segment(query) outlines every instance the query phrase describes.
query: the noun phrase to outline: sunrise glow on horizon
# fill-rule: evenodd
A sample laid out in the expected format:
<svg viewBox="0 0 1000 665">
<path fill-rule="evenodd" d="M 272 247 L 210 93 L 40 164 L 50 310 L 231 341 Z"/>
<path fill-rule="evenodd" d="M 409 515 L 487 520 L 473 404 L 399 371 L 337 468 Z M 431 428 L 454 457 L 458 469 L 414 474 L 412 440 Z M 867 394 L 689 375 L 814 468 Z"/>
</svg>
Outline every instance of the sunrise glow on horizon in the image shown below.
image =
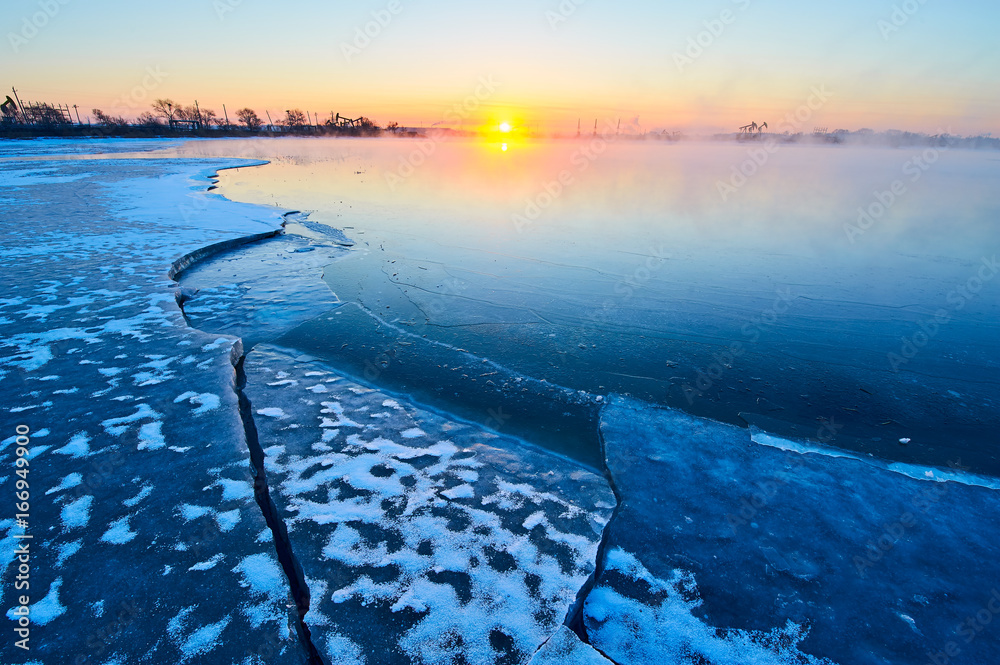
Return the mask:
<svg viewBox="0 0 1000 665">
<path fill-rule="evenodd" d="M 153 98 L 166 98 L 214 110 L 220 116 L 248 106 L 264 117 L 298 107 L 321 122 L 332 113 L 413 127 L 496 128 L 503 122 L 523 133 L 591 133 L 594 123 L 620 122 L 622 134 L 654 131 L 727 132 L 752 122 L 767 122 L 775 132 L 804 105 L 814 102 L 808 118 L 783 127 L 808 131 L 816 127 L 981 134 L 1000 133 L 1000 46 L 991 34 L 1000 16 L 996 3 L 961 0 L 947 4 L 916 0 L 901 3 L 852 0 L 834 5 L 804 7 L 790 0 L 728 0 L 705 4 L 573 0 L 457 6 L 442 0 L 365 2 L 344 6 L 309 0 L 283 11 L 248 0 L 177 0 L 153 18 L 123 0 L 83 3 L 55 0 L 42 21 L 39 1 L 15 0 L 4 7 L 4 69 L 23 100 L 74 105 L 86 116 L 94 107 L 131 118 L 148 109 Z"/>
</svg>

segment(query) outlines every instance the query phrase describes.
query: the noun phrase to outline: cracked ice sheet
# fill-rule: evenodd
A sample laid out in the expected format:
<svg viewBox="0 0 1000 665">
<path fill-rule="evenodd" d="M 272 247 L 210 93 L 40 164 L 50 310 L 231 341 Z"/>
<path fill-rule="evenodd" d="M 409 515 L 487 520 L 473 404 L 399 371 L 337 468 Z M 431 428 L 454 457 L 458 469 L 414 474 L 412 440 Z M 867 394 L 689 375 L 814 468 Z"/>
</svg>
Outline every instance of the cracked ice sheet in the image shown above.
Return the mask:
<svg viewBox="0 0 1000 665">
<path fill-rule="evenodd" d="M 563 625 L 539 650 L 530 661 L 529 665 L 612 665 L 611 661 L 603 657 L 599 652 L 589 645 L 581 641 L 578 636 Z"/>
<path fill-rule="evenodd" d="M 247 349 L 261 342 L 272 341 L 300 324 L 328 311 L 340 302 L 320 277 L 326 266 L 348 254 L 342 247 L 312 241 L 286 232 L 282 235 L 213 256 L 185 271 L 179 279 L 188 299 L 183 306 L 186 317 L 195 328 L 240 336 Z"/>
<path fill-rule="evenodd" d="M 1000 494 L 982 479 L 955 471 L 896 469 L 793 442 L 762 444 L 752 441 L 750 431 L 615 397 L 602 413 L 601 424 L 609 468 L 621 495 L 622 507 L 609 529 L 605 571 L 585 605 L 585 622 L 593 645 L 622 665 L 648 662 L 654 653 L 660 662 L 728 664 L 836 662 L 842 665 L 922 664 L 952 646 L 971 662 L 1000 662 L 1000 640 L 983 634 L 968 642 L 959 624 L 988 607 L 1000 573 L 996 550 Z"/>
<path fill-rule="evenodd" d="M 256 419 L 271 488 L 312 592 L 312 606 L 306 620 L 321 651 L 336 661 L 338 656 L 369 664 L 466 662 L 472 665 L 526 662 L 560 627 L 593 569 L 602 532 L 615 504 L 614 496 L 602 477 L 577 463 L 468 424 L 451 421 L 350 381 L 314 360 L 271 346 L 259 346 L 246 357 L 247 393 L 255 411 L 284 414 Z"/>
<path fill-rule="evenodd" d="M 190 330 L 177 307 L 166 274 L 173 260 L 202 246 L 277 226 L 281 217 L 273 211 L 234 205 L 204 193 L 207 173 L 232 161 L 116 160 L 0 162 L 0 192 L 6 214 L 0 222 L 1 283 L 0 316 L 0 468 L 13 469 L 16 425 L 30 427 L 32 613 L 44 618 L 32 633 L 31 654 L 45 663 L 73 654 L 73 663 L 139 662 L 240 663 L 255 653 L 268 662 L 299 663 L 303 654 L 288 627 L 287 589 L 256 503 L 236 400 L 230 356 L 234 340 Z M 15 604 L 14 574 L 15 524 L 9 519 L 0 521 L 0 598 L 6 623 Z M 15 662 L 11 640 L 0 646 L 0 662 Z M 204 513 L 186 520 L 182 505 L 205 506 Z M 0 471 L 1 486 L 10 488 L 15 476 Z"/>
</svg>

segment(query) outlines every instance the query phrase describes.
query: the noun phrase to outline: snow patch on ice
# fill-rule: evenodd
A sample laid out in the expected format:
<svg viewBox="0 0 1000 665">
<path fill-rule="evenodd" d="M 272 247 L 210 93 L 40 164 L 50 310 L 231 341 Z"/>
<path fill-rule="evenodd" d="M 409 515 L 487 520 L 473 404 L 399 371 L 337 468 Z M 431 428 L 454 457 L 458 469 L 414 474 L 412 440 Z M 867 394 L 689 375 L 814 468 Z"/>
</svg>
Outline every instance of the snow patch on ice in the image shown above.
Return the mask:
<svg viewBox="0 0 1000 665">
<path fill-rule="evenodd" d="M 42 626 L 46 625 L 66 612 L 67 608 L 60 603 L 59 598 L 59 591 L 62 585 L 63 581 L 62 577 L 58 577 L 51 583 L 47 595 L 41 600 L 30 607 L 30 615 L 32 623 Z M 10 618 L 14 618 L 12 614 L 13 609 L 6 614 Z"/>
<path fill-rule="evenodd" d="M 497 646 L 498 633 L 522 664 L 556 631 L 593 570 L 600 539 L 590 524 L 609 509 L 594 515 L 585 508 L 599 499 L 613 502 L 613 493 L 594 473 L 574 474 L 580 466 L 525 449 L 512 440 L 491 441 L 479 428 L 442 419 L 345 380 L 330 386 L 329 397 L 316 406 L 308 380 L 267 387 L 269 378 L 292 381 L 304 375 L 295 358 L 289 358 L 293 373 L 280 372 L 282 357 L 257 349 L 247 357 L 248 387 L 256 407 L 282 408 L 290 420 L 303 425 L 299 433 L 289 432 L 285 421 L 258 421 L 263 440 L 281 436 L 282 444 L 267 447 L 265 463 L 275 491 L 284 499 L 289 533 L 326 574 L 311 582 L 314 603 L 309 616 L 328 629 L 313 632 L 320 646 L 337 663 L 364 656 L 376 663 L 379 655 L 353 630 L 349 634 L 360 649 L 333 645 L 337 631 L 346 621 L 372 623 L 359 631 L 399 630 L 399 645 L 410 663 L 501 662 L 503 649 Z M 521 525 L 532 514 L 531 529 Z"/>
<path fill-rule="evenodd" d="M 82 540 L 77 540 L 59 545 L 57 549 L 57 554 L 56 567 L 60 569 L 67 559 L 68 559 L 80 550 L 82 546 Z"/>
<path fill-rule="evenodd" d="M 187 401 L 192 404 L 199 406 L 193 412 L 194 415 L 199 415 L 219 408 L 221 401 L 218 395 L 211 393 L 202 393 L 186 392 L 178 396 L 174 401 L 175 404 Z"/>
<path fill-rule="evenodd" d="M 181 504 L 178 508 L 182 518 L 186 521 L 192 521 L 212 512 L 213 512 L 210 508 L 189 504 Z"/>
<path fill-rule="evenodd" d="M 93 496 L 88 495 L 80 498 L 64 506 L 61 511 L 61 521 L 65 529 L 81 528 L 87 525 L 89 521 L 91 508 L 93 501 Z"/>
<path fill-rule="evenodd" d="M 209 559 L 195 564 L 187 569 L 190 571 L 201 571 L 208 570 L 213 568 L 224 559 L 224 555 L 220 553 L 215 555 Z"/>
<path fill-rule="evenodd" d="M 59 485 L 51 488 L 44 493 L 47 495 L 52 494 L 67 489 L 78 486 L 82 483 L 83 479 L 82 475 L 79 473 L 71 473 L 62 479 Z"/>
<path fill-rule="evenodd" d="M 284 575 L 279 566 L 271 555 L 260 553 L 246 556 L 231 570 L 240 575 L 241 585 L 250 589 L 255 604 L 248 603 L 240 609 L 254 627 L 259 627 L 269 620 L 280 623 L 284 620 L 281 611 L 288 593 Z"/>
<path fill-rule="evenodd" d="M 107 532 L 101 536 L 101 541 L 113 544 L 125 544 L 131 541 L 138 535 L 137 532 L 131 531 L 129 525 L 130 516 L 125 516 L 113 522 Z"/>
<path fill-rule="evenodd" d="M 627 596 L 620 590 L 603 583 L 597 585 L 585 601 L 585 621 L 592 644 L 617 662 L 623 664 L 660 662 L 681 663 L 710 662 L 717 665 L 832 665 L 831 661 L 804 654 L 796 648 L 806 638 L 808 630 L 789 621 L 785 626 L 766 632 L 714 628 L 695 616 L 694 611 L 701 605 L 694 576 L 687 571 L 675 570 L 671 579 L 661 580 L 652 575 L 635 556 L 619 548 L 607 552 L 604 576 L 615 573 L 629 580 L 643 582 L 648 590 L 646 601 Z"/>
<path fill-rule="evenodd" d="M 227 501 L 234 500 L 243 500 L 252 498 L 254 494 L 253 485 L 248 481 L 234 480 L 226 478 L 220 478 L 216 483 L 222 487 L 222 499 Z"/>
<path fill-rule="evenodd" d="M 255 593 L 265 595 L 280 595 L 284 594 L 283 574 L 274 559 L 269 554 L 254 554 L 244 558 L 233 568 L 233 572 L 239 573 L 244 583 L 252 589 Z"/>
<path fill-rule="evenodd" d="M 76 328 L 60 328 L 41 333 L 25 333 L 17 334 L 5 339 L 0 338 L 0 347 L 17 347 L 17 352 L 12 354 L 6 353 L 0 359 L 0 366 L 8 365 L 18 367 L 27 372 L 36 371 L 53 359 L 54 355 L 49 345 L 57 342 L 71 340 L 96 341 L 98 333 L 88 333 Z"/>
<path fill-rule="evenodd" d="M 332 662 L 338 665 L 367 665 L 367 661 L 361 651 L 358 645 L 349 639 L 336 633 L 324 635 L 327 647 L 327 654 Z"/>
<path fill-rule="evenodd" d="M 338 417 L 336 421 L 325 417 L 320 427 L 328 428 L 347 427 L 362 428 L 362 425 L 348 418 L 344 414 L 344 409 L 340 402 L 320 402 L 324 409 L 319 412 L 322 414 L 334 414 Z"/>
<path fill-rule="evenodd" d="M 179 646 L 182 653 L 181 664 L 197 656 L 209 653 L 219 645 L 219 639 L 221 634 L 231 621 L 231 617 L 227 616 L 215 623 L 204 626 L 192 632 Z"/>
<path fill-rule="evenodd" d="M 465 484 L 441 492 L 442 495 L 450 499 L 471 499 L 475 497 L 475 490 L 471 485 Z"/>
<path fill-rule="evenodd" d="M 152 484 L 147 483 L 142 487 L 137 495 L 123 501 L 122 504 L 128 507 L 133 507 L 139 504 L 140 502 L 151 494 L 154 488 Z"/>
<path fill-rule="evenodd" d="M 215 517 L 217 523 L 221 531 L 225 533 L 231 531 L 239 522 L 241 518 L 240 509 L 232 509 L 234 510 L 223 512 L 218 512 Z"/>
<path fill-rule="evenodd" d="M 137 447 L 138 450 L 156 450 L 166 446 L 165 438 L 162 433 L 162 424 L 159 420 L 150 423 L 146 423 L 141 426 L 138 433 L 139 443 Z"/>
<path fill-rule="evenodd" d="M 161 419 L 161 415 L 144 403 L 138 405 L 135 413 L 128 416 L 107 419 L 101 422 L 102 426 L 108 434 L 118 437 L 128 430 L 128 425 L 132 424 L 141 420 L 150 420 L 157 421 Z"/>
</svg>

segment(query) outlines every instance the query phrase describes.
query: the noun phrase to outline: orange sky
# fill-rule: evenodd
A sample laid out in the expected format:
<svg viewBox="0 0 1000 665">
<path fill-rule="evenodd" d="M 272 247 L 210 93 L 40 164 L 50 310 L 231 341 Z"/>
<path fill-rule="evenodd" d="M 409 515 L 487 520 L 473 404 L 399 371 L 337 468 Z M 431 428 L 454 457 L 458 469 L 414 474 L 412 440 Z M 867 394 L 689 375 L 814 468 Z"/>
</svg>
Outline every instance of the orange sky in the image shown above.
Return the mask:
<svg viewBox="0 0 1000 665">
<path fill-rule="evenodd" d="M 946 5 L 926 3 L 897 27 L 892 22 L 892 6 L 852 0 L 829 7 L 804 7 L 789 0 L 731 0 L 695 7 L 641 1 L 613 5 L 592 0 L 540 2 L 518 0 L 495 6 L 448 3 L 444 0 L 361 2 L 347 8 L 313 0 L 298 3 L 294 9 L 248 0 L 177 0 L 169 13 L 118 0 L 64 4 L 32 34 L 31 24 L 38 3 L 10 0 L 0 12 L 8 32 L 3 68 L 23 99 L 79 105 L 83 117 L 93 108 L 134 117 L 158 96 L 231 113 L 245 105 L 273 116 L 295 107 L 324 117 L 333 112 L 408 125 L 487 125 L 503 119 L 544 132 L 575 132 L 578 118 L 591 129 L 595 118 L 621 123 L 628 131 L 683 130 L 694 132 L 729 131 L 755 120 L 776 128 L 788 114 L 800 111 L 800 119 L 783 128 L 810 131 L 815 127 L 858 129 L 862 127 L 968 134 L 1000 132 L 1000 50 L 989 26 L 1000 24 L 999 5 L 963 0 Z M 815 88 L 831 93 L 803 114 Z"/>
</svg>

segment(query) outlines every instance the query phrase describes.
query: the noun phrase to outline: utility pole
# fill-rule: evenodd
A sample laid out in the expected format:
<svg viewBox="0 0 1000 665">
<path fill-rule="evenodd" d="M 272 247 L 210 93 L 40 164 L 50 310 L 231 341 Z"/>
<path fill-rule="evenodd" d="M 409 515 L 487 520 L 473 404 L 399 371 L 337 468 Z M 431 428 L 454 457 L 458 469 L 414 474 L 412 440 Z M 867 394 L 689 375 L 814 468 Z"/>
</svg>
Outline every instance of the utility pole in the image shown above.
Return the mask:
<svg viewBox="0 0 1000 665">
<path fill-rule="evenodd" d="M 269 114 L 269 111 L 265 110 L 267 116 L 269 121 L 269 132 L 273 132 L 273 122 Z"/>
<path fill-rule="evenodd" d="M 221 105 L 223 106 L 227 129 L 228 129 L 230 124 L 228 119 L 228 115 L 225 104 Z"/>
<path fill-rule="evenodd" d="M 30 124 L 27 116 L 22 106 L 17 94 L 16 90 L 13 86 L 12 90 L 14 94 L 16 102 L 17 102 L 18 108 L 21 113 L 23 122 L 26 124 Z"/>
<path fill-rule="evenodd" d="M 73 107 L 76 113 L 78 121 L 78 125 L 82 125 L 82 124 L 78 110 L 78 105 L 74 104 Z"/>
<path fill-rule="evenodd" d="M 198 103 L 197 99 L 196 101 L 195 99 L 196 115 L 198 123 L 198 128 L 201 129 L 203 124 Z"/>
</svg>

